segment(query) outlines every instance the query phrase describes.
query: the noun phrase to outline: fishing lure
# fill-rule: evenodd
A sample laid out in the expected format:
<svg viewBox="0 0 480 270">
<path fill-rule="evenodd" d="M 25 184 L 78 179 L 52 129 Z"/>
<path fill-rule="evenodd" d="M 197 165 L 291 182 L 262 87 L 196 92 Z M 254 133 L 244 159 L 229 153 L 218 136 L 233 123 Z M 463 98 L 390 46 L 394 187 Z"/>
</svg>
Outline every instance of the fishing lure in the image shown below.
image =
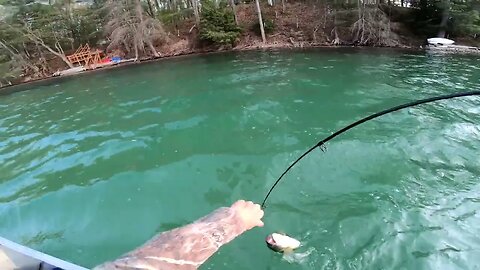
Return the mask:
<svg viewBox="0 0 480 270">
<path fill-rule="evenodd" d="M 325 143 L 345 132 L 365 122 L 376 118 L 389 113 L 397 111 L 402 109 L 436 101 L 455 98 L 469 96 L 480 95 L 480 91 L 472 91 L 468 92 L 463 92 L 439 96 L 418 100 L 407 103 L 390 108 L 370 115 L 350 124 L 339 130 L 322 140 L 317 143 L 305 152 L 290 165 L 280 176 L 274 183 L 268 192 L 263 201 L 261 205 L 262 209 L 264 209 L 267 200 L 271 193 L 286 173 L 302 159 L 307 155 L 313 151 L 314 149 L 318 148 L 324 152 L 326 151 Z"/>
</svg>

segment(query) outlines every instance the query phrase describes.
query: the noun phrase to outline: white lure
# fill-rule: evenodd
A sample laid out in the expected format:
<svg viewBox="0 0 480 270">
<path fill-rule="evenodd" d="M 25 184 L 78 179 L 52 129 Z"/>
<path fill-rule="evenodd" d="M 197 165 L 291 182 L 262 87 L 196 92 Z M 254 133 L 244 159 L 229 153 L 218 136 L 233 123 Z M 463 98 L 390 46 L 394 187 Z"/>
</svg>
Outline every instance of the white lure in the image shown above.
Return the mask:
<svg viewBox="0 0 480 270">
<path fill-rule="evenodd" d="M 273 233 L 269 235 L 268 235 L 265 240 L 268 247 L 273 250 L 277 252 L 291 252 L 301 246 L 301 242 L 285 234 L 277 233 Z"/>
</svg>

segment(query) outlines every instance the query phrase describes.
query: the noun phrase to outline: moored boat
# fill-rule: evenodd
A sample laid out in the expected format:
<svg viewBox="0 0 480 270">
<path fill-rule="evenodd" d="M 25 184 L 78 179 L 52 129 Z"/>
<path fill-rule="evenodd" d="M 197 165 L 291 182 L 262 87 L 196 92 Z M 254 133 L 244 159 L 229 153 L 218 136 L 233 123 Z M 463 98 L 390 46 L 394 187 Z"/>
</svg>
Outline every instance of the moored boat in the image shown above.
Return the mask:
<svg viewBox="0 0 480 270">
<path fill-rule="evenodd" d="M 428 44 L 426 47 L 427 51 L 431 52 L 446 53 L 480 53 L 480 48 L 478 47 L 469 46 L 461 45 L 454 45 L 455 41 L 449 39 L 443 38 L 430 38 L 426 40 Z"/>
</svg>

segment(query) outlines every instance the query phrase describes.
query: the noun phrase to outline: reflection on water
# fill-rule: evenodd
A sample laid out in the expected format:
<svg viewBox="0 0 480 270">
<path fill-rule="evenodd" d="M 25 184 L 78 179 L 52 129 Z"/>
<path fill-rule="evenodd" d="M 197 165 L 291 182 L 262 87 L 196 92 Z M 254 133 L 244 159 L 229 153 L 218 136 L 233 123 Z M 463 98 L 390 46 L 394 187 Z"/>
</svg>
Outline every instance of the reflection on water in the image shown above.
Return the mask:
<svg viewBox="0 0 480 270">
<path fill-rule="evenodd" d="M 81 76 L 0 98 L 0 235 L 88 267 L 116 257 L 144 242 L 157 232 L 177 227 L 241 198 L 259 202 L 280 172 L 305 149 L 332 132 L 363 116 L 400 103 L 429 96 L 480 88 L 480 73 L 476 57 L 426 55 L 380 50 L 346 50 L 342 49 L 235 53 L 181 58 Z M 208 269 L 472 269 L 480 267 L 478 227 L 480 206 L 479 163 L 479 98 L 473 97 L 429 104 L 388 115 L 343 134 L 327 145 L 327 152 L 316 151 L 295 167 L 272 195 L 266 210 L 265 228 L 253 230 L 220 250 L 203 268 Z M 284 231 L 301 240 L 308 255 L 283 259 L 266 248 L 262 239 L 273 231 Z"/>
</svg>

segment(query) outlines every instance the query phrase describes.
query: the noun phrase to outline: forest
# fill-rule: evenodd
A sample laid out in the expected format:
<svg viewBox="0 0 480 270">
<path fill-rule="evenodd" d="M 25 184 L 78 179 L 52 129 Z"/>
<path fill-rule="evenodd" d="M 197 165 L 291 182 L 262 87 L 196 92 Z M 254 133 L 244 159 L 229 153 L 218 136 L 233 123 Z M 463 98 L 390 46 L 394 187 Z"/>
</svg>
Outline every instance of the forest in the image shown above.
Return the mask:
<svg viewBox="0 0 480 270">
<path fill-rule="evenodd" d="M 480 31 L 480 1 L 452 0 L 264 0 L 90 0 L 0 0 L 0 87 L 25 81 L 48 77 L 55 71 L 73 66 L 66 56 L 84 43 L 101 51 L 107 55 L 138 60 L 217 50 L 283 47 L 348 46 L 417 47 L 423 44 L 428 37 L 445 37 L 476 45 Z"/>
</svg>

